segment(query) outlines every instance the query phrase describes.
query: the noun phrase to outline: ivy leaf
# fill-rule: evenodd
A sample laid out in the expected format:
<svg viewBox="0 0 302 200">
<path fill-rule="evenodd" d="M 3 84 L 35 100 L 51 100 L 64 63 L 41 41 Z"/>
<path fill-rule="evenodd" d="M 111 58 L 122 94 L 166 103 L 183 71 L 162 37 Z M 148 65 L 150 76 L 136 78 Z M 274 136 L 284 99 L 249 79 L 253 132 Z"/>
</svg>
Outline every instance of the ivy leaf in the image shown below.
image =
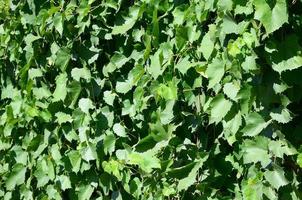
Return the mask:
<svg viewBox="0 0 302 200">
<path fill-rule="evenodd" d="M 217 95 L 212 101 L 210 105 L 211 107 L 210 117 L 209 121 L 210 125 L 212 123 L 216 123 L 216 124 L 220 122 L 223 118 L 229 111 L 231 108 L 232 104 L 233 103 L 228 100 L 226 100 L 222 94 Z"/>
<path fill-rule="evenodd" d="M 81 150 L 82 158 L 86 161 L 88 162 L 92 160 L 96 160 L 97 158 L 97 154 L 96 150 L 95 145 L 91 145 L 90 143 L 87 143 L 87 147 L 86 147 L 82 149 Z"/>
<path fill-rule="evenodd" d="M 107 153 L 112 154 L 110 153 L 114 152 L 115 148 L 115 144 L 116 140 L 115 136 L 111 133 L 109 132 L 105 137 L 103 142 L 104 144 L 104 152 Z"/>
<path fill-rule="evenodd" d="M 14 165 L 11 172 L 10 173 L 6 181 L 5 182 L 6 189 L 11 191 L 11 190 L 15 189 L 15 187 L 24 183 L 25 183 L 25 179 L 26 167 L 22 164 L 18 163 Z"/>
<path fill-rule="evenodd" d="M 270 122 L 271 121 L 265 122 L 265 121 L 260 114 L 256 113 L 251 113 L 246 117 L 245 122 L 246 120 L 246 126 L 240 131 L 242 132 L 244 136 L 255 136 L 259 134 Z"/>
<path fill-rule="evenodd" d="M 288 19 L 287 4 L 286 0 L 277 0 L 273 8 L 271 9 L 269 4 L 264 0 L 253 0 L 253 3 L 255 7 L 255 16 L 254 14 L 255 19 L 259 20 L 264 26 L 267 33 L 268 34 L 269 34 L 280 28 L 284 23 L 288 22 Z"/>
<path fill-rule="evenodd" d="M 172 101 L 171 100 L 167 101 L 165 109 L 160 113 L 160 119 L 162 124 L 168 124 L 172 121 L 174 117 L 173 113 L 173 109 L 175 102 L 176 101 Z"/>
<path fill-rule="evenodd" d="M 209 83 L 208 88 L 210 89 L 214 87 L 217 83 L 219 83 L 223 76 L 225 71 L 224 68 L 224 63 L 221 59 L 217 58 L 215 58 L 208 66 L 205 73 L 209 79 Z"/>
<path fill-rule="evenodd" d="M 129 56 L 128 58 L 122 54 L 121 53 L 117 53 L 115 54 L 111 57 L 110 62 L 106 65 L 105 66 L 103 69 L 103 74 L 106 76 L 108 76 L 108 74 L 113 72 L 117 69 L 121 68 L 130 60 Z"/>
</svg>

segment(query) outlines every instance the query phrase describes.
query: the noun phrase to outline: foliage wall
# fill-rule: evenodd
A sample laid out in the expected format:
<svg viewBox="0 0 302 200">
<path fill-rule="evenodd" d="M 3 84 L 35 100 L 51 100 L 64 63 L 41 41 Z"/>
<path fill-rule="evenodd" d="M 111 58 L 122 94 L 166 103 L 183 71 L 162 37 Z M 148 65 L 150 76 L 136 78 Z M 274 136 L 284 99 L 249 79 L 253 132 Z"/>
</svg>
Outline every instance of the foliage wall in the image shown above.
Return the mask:
<svg viewBox="0 0 302 200">
<path fill-rule="evenodd" d="M 0 5 L 0 84 L 1 89 L 0 112 L 0 199 L 80 199 L 238 199 L 254 200 L 263 199 L 302 199 L 302 148 L 302 1 L 297 0 L 94 0 L 1 0 Z"/>
</svg>

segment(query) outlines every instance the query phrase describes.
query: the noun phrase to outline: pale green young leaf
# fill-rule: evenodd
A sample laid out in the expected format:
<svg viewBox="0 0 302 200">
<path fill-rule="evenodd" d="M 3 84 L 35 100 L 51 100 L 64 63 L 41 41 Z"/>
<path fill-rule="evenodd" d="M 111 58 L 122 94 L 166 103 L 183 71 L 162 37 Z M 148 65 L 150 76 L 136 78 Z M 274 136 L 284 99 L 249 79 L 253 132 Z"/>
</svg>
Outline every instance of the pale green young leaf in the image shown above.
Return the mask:
<svg viewBox="0 0 302 200">
<path fill-rule="evenodd" d="M 267 138 L 260 136 L 262 137 L 256 137 L 256 139 L 254 140 L 245 140 L 242 147 L 243 159 L 244 164 L 261 162 L 262 167 L 267 167 L 267 165 L 271 162 L 271 158 L 268 151 L 268 142 Z"/>
<path fill-rule="evenodd" d="M 65 191 L 66 189 L 70 189 L 71 187 L 71 182 L 69 177 L 65 175 L 60 175 L 58 179 L 59 179 L 60 185 L 62 190 Z"/>
<path fill-rule="evenodd" d="M 157 169 L 161 167 L 160 164 L 160 160 L 153 154 L 155 153 L 150 150 L 149 151 L 141 153 L 135 152 L 131 152 L 128 156 L 128 164 L 137 165 L 144 171 L 148 173 L 151 173 L 153 169 Z"/>
<path fill-rule="evenodd" d="M 56 88 L 53 94 L 53 100 L 54 102 L 62 100 L 63 101 L 65 100 L 67 93 L 67 82 L 68 80 L 67 75 L 66 73 L 63 73 L 59 74 L 56 78 Z"/>
<path fill-rule="evenodd" d="M 203 165 L 206 160 L 207 160 L 208 156 L 206 156 L 201 159 L 196 161 L 195 165 L 194 166 L 190 172 L 188 176 L 182 179 L 178 182 L 177 189 L 179 191 L 186 190 L 192 185 L 196 182 L 196 176 L 198 175 L 199 171 L 199 170 Z"/>
<path fill-rule="evenodd" d="M 140 14 L 141 10 L 142 9 L 138 6 L 132 6 L 134 7 L 130 7 L 129 12 L 127 17 L 124 17 L 124 22 L 120 25 L 115 25 L 112 29 L 112 34 L 114 35 L 127 33 L 126 32 L 129 30 L 133 27 Z"/>
<path fill-rule="evenodd" d="M 130 81 L 128 80 L 127 80 L 123 82 L 121 81 L 117 81 L 116 84 L 116 92 L 119 93 L 125 94 L 131 90 L 132 89 L 132 85 Z"/>
<path fill-rule="evenodd" d="M 260 114 L 253 112 L 255 113 L 251 113 L 245 118 L 246 126 L 240 131 L 242 132 L 244 136 L 255 136 L 259 134 L 270 122 L 271 121 L 265 122 L 265 121 Z"/>
<path fill-rule="evenodd" d="M 56 121 L 57 121 L 60 125 L 67 122 L 71 123 L 73 120 L 71 116 L 71 115 L 61 112 L 57 112 L 55 115 L 57 119 Z"/>
<path fill-rule="evenodd" d="M 163 71 L 162 68 L 161 64 L 161 60 L 160 55 L 161 57 L 161 52 L 159 49 L 155 54 L 150 57 L 151 63 L 149 68 L 148 69 L 149 73 L 151 74 L 154 79 L 157 79 L 159 75 L 161 75 Z"/>
<path fill-rule="evenodd" d="M 184 75 L 188 70 L 188 69 L 192 67 L 192 64 L 189 60 L 189 56 L 188 56 L 184 58 L 179 62 L 175 65 L 175 69 L 178 69 L 181 73 L 182 74 Z"/>
<path fill-rule="evenodd" d="M 118 96 L 110 91 L 104 91 L 103 98 L 105 102 L 109 105 L 113 106 L 113 103 L 115 99 L 115 98 Z"/>
<path fill-rule="evenodd" d="M 116 123 L 116 125 L 115 123 L 113 127 L 113 131 L 117 136 L 122 137 L 127 137 L 126 130 L 125 132 L 125 127 L 120 124 L 121 123 Z"/>
<path fill-rule="evenodd" d="M 299 153 L 297 157 L 297 163 L 301 169 L 302 167 L 302 153 Z"/>
<path fill-rule="evenodd" d="M 201 42 L 200 46 L 200 50 L 202 53 L 205 59 L 208 60 L 210 57 L 214 49 L 214 43 L 211 38 L 211 34 L 209 32 L 205 34 Z"/>
<path fill-rule="evenodd" d="M 71 72 L 71 74 L 72 78 L 76 80 L 76 81 L 80 81 L 81 78 L 85 79 L 86 81 L 90 81 L 91 77 L 91 75 L 90 71 L 86 68 L 73 68 Z"/>
<path fill-rule="evenodd" d="M 55 65 L 60 68 L 63 72 L 65 71 L 68 65 L 71 58 L 70 52 L 71 51 L 66 48 L 61 48 L 61 50 L 60 48 L 56 54 L 56 56 Z"/>
<path fill-rule="evenodd" d="M 25 183 L 25 178 L 26 168 L 23 164 L 17 163 L 12 168 L 11 172 L 10 172 L 8 177 L 5 182 L 5 185 L 8 191 L 9 189 L 10 191 L 15 189 L 15 187 L 24 183 Z"/>
<path fill-rule="evenodd" d="M 298 68 L 302 66 L 302 56 L 295 56 L 293 57 L 292 57 L 286 60 L 284 60 L 278 63 L 273 63 L 272 68 L 276 71 L 280 73 L 281 73 L 288 70 L 293 70 Z"/>
<path fill-rule="evenodd" d="M 284 174 L 284 172 L 282 168 L 278 166 L 275 166 L 272 171 L 266 171 L 264 174 L 264 175 L 266 179 L 274 188 L 278 190 L 279 188 L 288 184 L 289 184 L 289 182 L 286 178 Z"/>
<path fill-rule="evenodd" d="M 89 110 L 94 108 L 93 103 L 89 98 L 81 98 L 79 101 L 78 105 L 79 107 L 84 113 L 89 114 Z"/>
<path fill-rule="evenodd" d="M 223 91 L 227 96 L 228 97 L 233 100 L 235 101 L 237 100 L 236 97 L 240 89 L 240 85 L 236 82 L 232 82 L 230 83 L 226 83 L 223 88 Z"/>
<path fill-rule="evenodd" d="M 62 37 L 63 34 L 63 25 L 64 21 L 63 16 L 62 14 L 58 12 L 58 13 L 55 14 L 53 18 L 53 21 L 55 29 L 56 29 Z"/>
<path fill-rule="evenodd" d="M 271 9 L 269 4 L 264 0 L 253 0 L 253 3 L 255 7 L 255 12 L 254 17 L 262 23 L 265 28 L 267 34 L 269 34 L 280 28 L 283 24 L 288 22 L 287 0 L 278 0 L 274 1 L 276 2 L 273 8 Z"/>
<path fill-rule="evenodd" d="M 219 83 L 222 78 L 224 74 L 225 70 L 224 68 L 225 64 L 221 59 L 217 58 L 215 58 L 208 66 L 205 73 L 209 79 L 209 83 L 208 88 L 210 89 L 214 87 L 217 83 Z"/>
<path fill-rule="evenodd" d="M 232 103 L 231 101 L 225 99 L 223 95 L 221 94 L 220 94 L 214 98 L 211 102 L 210 105 L 211 109 L 210 112 L 210 116 L 209 123 L 216 123 L 216 124 L 220 122 L 225 116 L 229 111 L 231 109 Z"/>
<path fill-rule="evenodd" d="M 292 119 L 292 117 L 288 109 L 285 108 L 280 111 L 278 112 L 271 112 L 270 115 L 272 119 L 280 123 L 287 123 L 291 121 Z"/>
</svg>

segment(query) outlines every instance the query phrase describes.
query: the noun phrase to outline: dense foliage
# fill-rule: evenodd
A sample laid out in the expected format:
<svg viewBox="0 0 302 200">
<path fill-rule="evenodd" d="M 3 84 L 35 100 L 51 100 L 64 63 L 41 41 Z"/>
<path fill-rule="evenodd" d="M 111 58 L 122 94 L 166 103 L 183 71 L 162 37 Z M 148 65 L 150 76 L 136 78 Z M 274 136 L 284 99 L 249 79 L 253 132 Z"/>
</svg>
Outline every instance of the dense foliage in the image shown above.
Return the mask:
<svg viewBox="0 0 302 200">
<path fill-rule="evenodd" d="M 0 4 L 0 85 L 1 90 L 0 111 L 0 199 L 151 199 L 244 199 L 248 200 L 269 199 L 302 200 L 302 1 L 298 0 L 79 0 L 2 0 Z"/>
</svg>

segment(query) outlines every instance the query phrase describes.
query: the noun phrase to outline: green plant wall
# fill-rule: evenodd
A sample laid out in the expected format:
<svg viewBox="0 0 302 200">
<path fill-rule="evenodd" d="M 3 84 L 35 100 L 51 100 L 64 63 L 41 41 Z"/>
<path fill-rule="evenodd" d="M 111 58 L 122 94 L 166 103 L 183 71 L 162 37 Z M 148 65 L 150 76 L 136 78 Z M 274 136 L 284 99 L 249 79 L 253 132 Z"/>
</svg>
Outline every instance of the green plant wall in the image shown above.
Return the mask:
<svg viewBox="0 0 302 200">
<path fill-rule="evenodd" d="M 302 0 L 139 0 L 1 0 L 0 8 L 0 199 L 77 200 L 101 199 L 182 200 L 234 199 L 253 200 L 295 200 L 302 199 Z"/>
</svg>

